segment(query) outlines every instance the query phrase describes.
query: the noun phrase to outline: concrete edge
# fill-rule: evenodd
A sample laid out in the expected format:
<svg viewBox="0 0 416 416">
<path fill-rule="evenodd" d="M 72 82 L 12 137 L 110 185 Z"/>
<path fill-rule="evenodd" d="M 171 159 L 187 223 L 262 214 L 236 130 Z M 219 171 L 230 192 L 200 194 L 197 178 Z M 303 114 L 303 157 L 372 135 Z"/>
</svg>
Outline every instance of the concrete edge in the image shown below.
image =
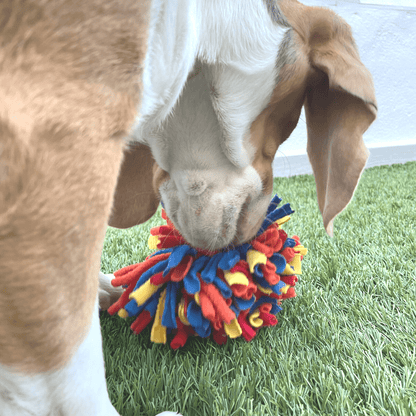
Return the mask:
<svg viewBox="0 0 416 416">
<path fill-rule="evenodd" d="M 416 142 L 415 144 L 394 146 L 382 146 L 369 148 L 370 156 L 366 166 L 368 168 L 378 166 L 397 164 L 402 164 L 411 161 L 416 161 Z M 312 168 L 309 162 L 307 154 L 303 154 L 286 156 L 276 156 L 273 163 L 273 171 L 274 177 L 287 177 L 305 174 L 312 174 Z"/>
</svg>

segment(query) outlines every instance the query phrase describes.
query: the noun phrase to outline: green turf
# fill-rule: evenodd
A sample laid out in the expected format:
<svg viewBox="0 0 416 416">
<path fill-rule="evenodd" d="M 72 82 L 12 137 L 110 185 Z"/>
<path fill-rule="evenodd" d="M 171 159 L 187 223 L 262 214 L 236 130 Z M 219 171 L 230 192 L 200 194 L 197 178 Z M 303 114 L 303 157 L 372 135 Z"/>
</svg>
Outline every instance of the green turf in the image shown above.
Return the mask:
<svg viewBox="0 0 416 416">
<path fill-rule="evenodd" d="M 125 320 L 103 314 L 101 319 L 108 386 L 111 399 L 122 416 L 153 415 L 163 410 L 179 410 L 184 416 L 279 415 L 416 415 L 416 161 L 408 164 L 373 168 L 365 171 L 352 203 L 335 221 L 335 235 L 332 240 L 325 234 L 317 205 L 314 178 L 308 175 L 275 180 L 275 192 L 296 211 L 291 220 L 284 228 L 290 235 L 298 234 L 309 251 L 303 262 L 303 273 L 297 285 L 298 297 L 285 302 L 278 316 L 279 324 L 273 328 L 263 328 L 249 344 L 242 339 L 230 340 L 222 347 L 209 340 L 191 338 L 183 349 L 173 352 L 168 345 L 154 345 L 149 341 L 150 331 L 146 330 L 139 336 L 134 336 Z M 157 214 L 146 224 L 124 231 L 108 228 L 102 260 L 102 271 L 109 272 L 142 260 L 148 255 L 147 240 L 150 227 L 163 222 Z"/>
</svg>

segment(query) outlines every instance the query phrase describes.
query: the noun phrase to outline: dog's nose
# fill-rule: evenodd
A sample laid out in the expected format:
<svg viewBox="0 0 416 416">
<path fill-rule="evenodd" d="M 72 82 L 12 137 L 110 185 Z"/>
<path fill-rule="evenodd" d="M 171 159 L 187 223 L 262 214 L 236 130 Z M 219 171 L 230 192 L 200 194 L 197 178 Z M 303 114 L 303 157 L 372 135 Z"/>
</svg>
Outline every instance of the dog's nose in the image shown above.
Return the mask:
<svg viewBox="0 0 416 416">
<path fill-rule="evenodd" d="M 207 183 L 206 179 L 201 177 L 199 173 L 195 171 L 185 171 L 180 174 L 179 186 L 180 190 L 184 192 L 188 196 L 199 196 L 205 191 L 207 187 Z"/>
</svg>

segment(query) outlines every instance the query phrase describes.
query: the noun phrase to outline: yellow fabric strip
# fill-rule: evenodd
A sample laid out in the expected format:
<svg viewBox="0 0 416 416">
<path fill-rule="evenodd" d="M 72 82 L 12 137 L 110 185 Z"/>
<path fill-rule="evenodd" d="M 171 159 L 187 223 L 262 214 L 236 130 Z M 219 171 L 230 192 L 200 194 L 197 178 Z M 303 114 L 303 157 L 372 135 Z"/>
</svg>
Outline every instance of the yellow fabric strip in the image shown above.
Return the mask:
<svg viewBox="0 0 416 416">
<path fill-rule="evenodd" d="M 294 270 L 289 266 L 291 265 L 287 263 L 285 269 L 281 275 L 293 275 L 295 274 Z"/>
<path fill-rule="evenodd" d="M 274 291 L 271 290 L 273 289 L 265 288 L 257 284 L 257 288 L 262 292 L 269 295 L 270 294 Z"/>
<path fill-rule="evenodd" d="M 295 247 L 294 246 L 294 251 L 299 253 L 304 256 L 307 254 L 308 250 L 308 249 L 303 246 L 303 245 L 299 245 Z"/>
<path fill-rule="evenodd" d="M 151 235 L 148 240 L 148 244 L 149 248 L 150 249 L 154 250 L 157 249 L 157 245 L 160 243 L 160 239 L 156 236 Z"/>
<path fill-rule="evenodd" d="M 129 298 L 132 299 L 136 300 L 138 306 L 142 305 L 143 304 L 158 290 L 161 285 L 154 285 L 150 282 L 150 278 L 149 280 L 129 295 Z"/>
<path fill-rule="evenodd" d="M 281 294 L 286 294 L 288 290 L 291 286 L 289 284 L 285 284 L 287 285 L 283 287 L 280 291 Z"/>
<path fill-rule="evenodd" d="M 228 271 L 224 272 L 224 276 L 229 286 L 236 284 L 240 284 L 246 286 L 248 286 L 249 282 L 248 278 L 241 272 L 232 273 Z"/>
<path fill-rule="evenodd" d="M 263 253 L 260 252 L 256 250 L 248 250 L 246 258 L 249 265 L 250 272 L 253 273 L 254 271 L 254 267 L 258 264 L 266 264 L 267 260 L 267 256 Z"/>
<path fill-rule="evenodd" d="M 293 259 L 289 264 L 294 268 L 294 272 L 293 270 L 292 274 L 302 275 L 301 268 L 301 255 L 300 253 L 296 253 L 294 258 Z"/>
<path fill-rule="evenodd" d="M 196 292 L 194 295 L 194 299 L 197 304 L 198 305 L 200 306 L 199 292 Z"/>
<path fill-rule="evenodd" d="M 260 313 L 260 312 L 257 308 L 249 317 L 249 321 L 252 327 L 257 328 L 262 326 L 263 325 L 263 321 L 260 317 L 259 319 Z"/>
<path fill-rule="evenodd" d="M 190 324 L 185 315 L 185 302 L 183 298 L 182 298 L 178 306 L 178 316 L 181 321 L 184 325 L 190 326 Z"/>
<path fill-rule="evenodd" d="M 286 216 L 282 218 L 276 220 L 275 223 L 276 223 L 280 226 L 289 221 L 290 220 L 290 216 Z"/>
<path fill-rule="evenodd" d="M 240 326 L 237 320 L 237 318 L 235 318 L 228 324 L 224 323 L 224 329 L 226 334 L 231 338 L 236 338 L 242 335 L 242 331 Z"/>
<path fill-rule="evenodd" d="M 118 313 L 119 316 L 124 319 L 128 317 L 128 315 L 127 311 L 123 308 L 119 310 Z"/>
<path fill-rule="evenodd" d="M 166 289 L 164 289 L 161 294 L 159 300 L 157 308 L 153 325 L 151 330 L 151 334 L 150 338 L 152 342 L 157 343 L 161 343 L 165 344 L 167 339 L 166 333 L 167 329 L 162 324 L 162 318 L 163 314 L 166 295 Z"/>
</svg>

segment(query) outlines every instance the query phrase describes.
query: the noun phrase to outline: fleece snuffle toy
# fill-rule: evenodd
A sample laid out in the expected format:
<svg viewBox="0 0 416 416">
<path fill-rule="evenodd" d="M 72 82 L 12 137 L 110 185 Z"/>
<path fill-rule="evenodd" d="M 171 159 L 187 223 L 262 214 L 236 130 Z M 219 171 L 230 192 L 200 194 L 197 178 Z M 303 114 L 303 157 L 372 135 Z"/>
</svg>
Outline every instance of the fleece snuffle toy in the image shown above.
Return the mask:
<svg viewBox="0 0 416 416">
<path fill-rule="evenodd" d="M 162 209 L 162 217 L 168 223 L 150 230 L 149 247 L 158 251 L 149 256 L 142 263 L 128 266 L 114 273 L 113 286 L 121 286 L 125 289 L 119 300 L 107 310 L 112 315 L 116 313 L 124 318 L 137 316 L 130 328 L 138 335 L 152 320 L 151 340 L 156 343 L 166 343 L 168 333 L 172 336 L 170 346 L 174 349 L 184 346 L 190 334 L 205 337 L 212 335 L 214 341 L 221 345 L 227 341 L 227 337 L 234 338 L 242 336 L 249 342 L 261 326 L 273 326 L 277 324 L 276 314 L 281 310 L 281 301 L 296 296 L 294 286 L 298 279 L 296 275 L 301 273 L 301 261 L 308 250 L 301 245 L 297 236 L 289 238 L 280 226 L 288 221 L 293 212 L 288 203 L 278 208 L 281 199 L 276 195 L 270 203 L 266 218 L 256 236 L 251 242 L 236 246 L 231 246 L 219 251 L 209 252 L 189 246 Z"/>
</svg>

